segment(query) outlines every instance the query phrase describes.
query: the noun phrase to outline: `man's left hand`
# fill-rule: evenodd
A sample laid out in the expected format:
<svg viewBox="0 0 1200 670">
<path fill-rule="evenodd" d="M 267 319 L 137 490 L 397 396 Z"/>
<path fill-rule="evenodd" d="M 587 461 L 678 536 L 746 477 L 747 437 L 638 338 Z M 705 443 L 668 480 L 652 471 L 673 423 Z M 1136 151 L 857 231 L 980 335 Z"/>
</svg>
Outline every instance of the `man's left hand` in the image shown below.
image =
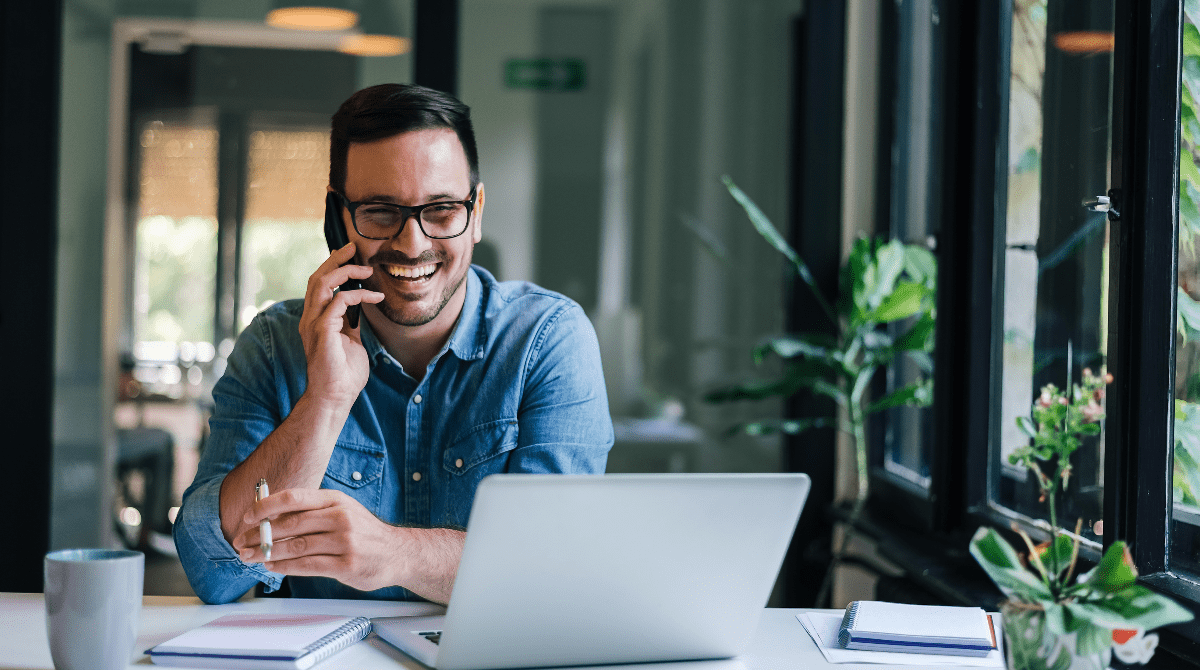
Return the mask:
<svg viewBox="0 0 1200 670">
<path fill-rule="evenodd" d="M 270 519 L 274 538 L 271 559 L 263 564 L 271 571 L 287 575 L 329 577 L 358 590 L 368 591 L 399 584 L 403 559 L 401 529 L 379 519 L 353 498 L 339 491 L 323 489 L 290 489 L 273 494 L 251 506 L 243 518 L 250 527 L 232 543 L 244 562 L 262 562 L 265 558 L 260 548 L 259 522 Z"/>
</svg>

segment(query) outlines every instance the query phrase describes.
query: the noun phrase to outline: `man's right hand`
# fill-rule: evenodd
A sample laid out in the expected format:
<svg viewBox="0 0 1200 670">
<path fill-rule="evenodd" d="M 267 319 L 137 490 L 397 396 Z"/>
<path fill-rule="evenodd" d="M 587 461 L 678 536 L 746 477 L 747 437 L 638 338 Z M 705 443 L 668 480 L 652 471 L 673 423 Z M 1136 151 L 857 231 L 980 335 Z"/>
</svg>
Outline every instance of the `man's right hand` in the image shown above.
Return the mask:
<svg viewBox="0 0 1200 670">
<path fill-rule="evenodd" d="M 352 264 L 356 248 L 352 243 L 334 251 L 309 278 L 299 329 L 307 360 L 307 387 L 305 394 L 327 407 L 348 412 L 367 382 L 370 368 L 367 354 L 361 343 L 359 329 L 350 329 L 344 318 L 349 305 L 380 302 L 385 298 L 382 293 L 364 289 L 334 292 L 338 287 L 350 279 L 365 279 L 373 273 L 372 267 Z"/>
</svg>

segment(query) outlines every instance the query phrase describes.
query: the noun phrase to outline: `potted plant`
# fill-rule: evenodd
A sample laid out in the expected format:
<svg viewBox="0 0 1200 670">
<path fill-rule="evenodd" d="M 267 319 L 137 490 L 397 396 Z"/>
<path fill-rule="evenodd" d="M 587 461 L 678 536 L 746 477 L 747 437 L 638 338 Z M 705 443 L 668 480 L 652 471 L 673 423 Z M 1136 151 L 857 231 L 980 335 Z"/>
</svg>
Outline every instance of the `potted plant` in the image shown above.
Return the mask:
<svg viewBox="0 0 1200 670">
<path fill-rule="evenodd" d="M 771 338 L 753 350 L 754 362 L 761 363 L 773 354 L 783 360 L 782 374 L 773 379 L 736 384 L 707 393 L 705 400 L 712 402 L 788 397 L 803 389 L 834 400 L 841 414 L 751 422 L 736 426 L 731 430 L 761 435 L 776 432 L 795 434 L 817 427 L 835 426 L 851 437 L 855 455 L 856 493 L 843 541 L 836 547 L 815 603 L 821 607 L 831 588 L 831 578 L 852 537 L 854 524 L 862 512 L 869 494 L 866 419 L 869 414 L 900 406 L 928 406 L 932 398 L 932 353 L 934 340 L 936 261 L 929 249 L 897 241 L 857 239 L 841 271 L 838 301 L 832 303 L 821 293 L 806 263 L 754 202 L 726 176 L 722 179 L 733 198 L 742 206 L 758 233 L 790 262 L 800 279 L 807 284 L 837 334 L 793 333 Z M 874 399 L 868 392 L 877 373 L 904 354 L 915 360 L 925 374 L 924 378 Z"/>
<path fill-rule="evenodd" d="M 1157 627 L 1191 620 L 1192 614 L 1168 598 L 1137 583 L 1137 572 L 1125 542 L 1113 542 L 1093 569 L 1077 576 L 1080 525 L 1071 536 L 1059 527 L 1057 513 L 1058 495 L 1069 486 L 1072 454 L 1080 447 L 1085 436 L 1099 435 L 1105 384 L 1113 379 L 1103 371 L 1097 375 L 1084 368 L 1082 382 L 1066 392 L 1047 384 L 1032 406 L 1032 419 L 1020 418 L 1018 424 L 1032 440 L 1008 456 L 1011 464 L 1025 466 L 1036 478 L 1042 499 L 1048 502 L 1052 539 L 1039 545 L 1013 524 L 1028 553 L 1020 554 L 993 529 L 980 527 L 969 544 L 971 553 L 1007 598 L 1001 606 L 1009 669 L 1018 670 L 1075 670 L 1108 668 L 1114 649 L 1120 661 L 1146 663 L 1154 652 L 1158 635 L 1145 633 Z"/>
</svg>

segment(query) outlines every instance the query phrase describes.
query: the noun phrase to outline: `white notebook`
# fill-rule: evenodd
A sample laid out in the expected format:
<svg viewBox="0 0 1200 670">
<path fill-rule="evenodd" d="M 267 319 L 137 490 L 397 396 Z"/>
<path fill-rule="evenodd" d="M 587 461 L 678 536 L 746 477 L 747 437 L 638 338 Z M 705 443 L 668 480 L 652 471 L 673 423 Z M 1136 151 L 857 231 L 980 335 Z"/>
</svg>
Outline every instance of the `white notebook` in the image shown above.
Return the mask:
<svg viewBox="0 0 1200 670">
<path fill-rule="evenodd" d="M 846 649 L 972 656 L 985 656 L 997 646 L 995 633 L 990 619 L 982 608 L 901 604 L 873 601 L 857 601 L 850 604 L 844 616 L 839 637 L 839 644 Z"/>
<path fill-rule="evenodd" d="M 366 637 L 371 632 L 371 622 L 368 618 L 315 614 L 278 614 L 272 615 L 230 614 L 189 631 L 156 646 L 147 652 L 155 664 L 186 667 L 242 668 L 248 670 L 275 668 L 294 668 L 303 670 Z"/>
</svg>

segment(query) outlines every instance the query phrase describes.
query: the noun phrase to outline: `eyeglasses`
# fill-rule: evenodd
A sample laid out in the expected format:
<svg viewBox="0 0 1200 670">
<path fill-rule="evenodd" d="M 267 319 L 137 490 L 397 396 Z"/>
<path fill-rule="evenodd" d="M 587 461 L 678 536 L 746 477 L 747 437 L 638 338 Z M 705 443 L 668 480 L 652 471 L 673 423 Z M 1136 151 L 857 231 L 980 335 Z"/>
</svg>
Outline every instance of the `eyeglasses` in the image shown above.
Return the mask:
<svg viewBox="0 0 1200 670">
<path fill-rule="evenodd" d="M 336 193 L 343 206 L 349 211 L 354 228 L 361 237 L 376 240 L 390 240 L 400 233 L 409 219 L 415 217 L 423 234 L 430 239 L 447 239 L 459 236 L 466 230 L 476 198 L 476 188 L 473 187 L 467 199 L 460 201 L 439 201 L 413 206 L 408 206 L 377 202 L 352 202 L 340 193 Z"/>
</svg>

